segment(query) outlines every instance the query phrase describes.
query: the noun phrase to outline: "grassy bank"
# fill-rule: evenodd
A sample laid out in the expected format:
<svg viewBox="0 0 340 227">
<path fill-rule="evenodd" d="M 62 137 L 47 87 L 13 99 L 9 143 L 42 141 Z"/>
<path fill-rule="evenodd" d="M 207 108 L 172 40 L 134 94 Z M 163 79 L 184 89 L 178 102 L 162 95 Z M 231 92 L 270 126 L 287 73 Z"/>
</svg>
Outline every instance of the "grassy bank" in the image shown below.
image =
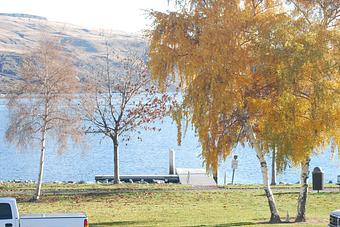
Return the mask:
<svg viewBox="0 0 340 227">
<path fill-rule="evenodd" d="M 9 196 L 18 198 L 20 213 L 55 212 L 87 212 L 92 227 L 121 226 L 269 226 L 263 223 L 268 220 L 269 214 L 266 199 L 262 190 L 250 186 L 251 190 L 247 190 L 245 186 L 233 186 L 233 189 L 203 190 L 193 190 L 187 187 L 175 185 L 86 185 L 45 185 L 45 194 L 39 203 L 27 203 L 34 186 L 27 184 L 6 184 L 0 186 L 0 197 Z M 309 193 L 308 212 L 308 224 L 301 224 L 297 226 L 327 226 L 329 211 L 339 208 L 340 192 L 323 193 Z M 275 194 L 281 215 L 285 217 L 287 210 L 291 216 L 295 216 L 297 189 L 274 189 Z M 282 224 L 273 226 L 293 226 L 296 224 Z"/>
</svg>

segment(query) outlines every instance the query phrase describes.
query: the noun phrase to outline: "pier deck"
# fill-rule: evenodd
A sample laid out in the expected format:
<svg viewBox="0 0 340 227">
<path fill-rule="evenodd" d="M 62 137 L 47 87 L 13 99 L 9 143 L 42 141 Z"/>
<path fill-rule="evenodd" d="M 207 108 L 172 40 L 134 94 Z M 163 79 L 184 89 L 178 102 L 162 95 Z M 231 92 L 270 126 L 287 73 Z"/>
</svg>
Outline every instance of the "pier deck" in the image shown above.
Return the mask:
<svg viewBox="0 0 340 227">
<path fill-rule="evenodd" d="M 179 183 L 179 176 L 177 175 L 122 175 L 121 174 L 120 179 L 122 182 L 130 183 L 128 182 L 139 182 L 156 183 L 162 181 L 165 183 Z M 114 180 L 114 176 L 112 175 L 96 175 L 95 177 L 95 181 L 98 182 L 111 182 Z"/>
<path fill-rule="evenodd" d="M 216 182 L 214 181 L 213 177 L 206 173 L 205 169 L 178 168 L 177 168 L 176 169 L 176 174 L 172 175 L 121 175 L 120 180 L 127 183 L 132 182 L 137 182 L 158 183 L 162 182 L 167 183 L 175 183 L 191 185 L 196 186 L 216 186 Z M 95 175 L 95 182 L 113 182 L 115 176 L 111 175 Z"/>
</svg>

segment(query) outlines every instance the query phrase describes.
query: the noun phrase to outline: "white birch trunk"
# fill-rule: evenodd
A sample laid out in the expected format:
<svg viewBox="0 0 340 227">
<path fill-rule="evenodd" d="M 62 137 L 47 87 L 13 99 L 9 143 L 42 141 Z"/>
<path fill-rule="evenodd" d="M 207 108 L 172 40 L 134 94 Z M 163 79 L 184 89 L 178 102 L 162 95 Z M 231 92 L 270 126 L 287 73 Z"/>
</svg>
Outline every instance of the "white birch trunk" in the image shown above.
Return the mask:
<svg viewBox="0 0 340 227">
<path fill-rule="evenodd" d="M 306 221 L 306 217 L 305 215 L 306 211 L 306 207 L 308 192 L 308 187 L 309 167 L 310 161 L 309 157 L 306 161 L 301 163 L 301 174 L 300 185 L 301 183 L 300 191 L 298 199 L 297 211 L 297 215 L 295 221 L 298 222 L 302 222 Z"/>
<path fill-rule="evenodd" d="M 276 148 L 274 148 L 272 154 L 272 170 L 271 181 L 271 185 L 275 185 L 277 184 L 276 181 L 277 168 L 276 161 Z"/>
<path fill-rule="evenodd" d="M 257 157 L 260 163 L 263 181 L 263 185 L 266 197 L 267 197 L 268 202 L 271 214 L 270 223 L 279 223 L 281 222 L 280 217 L 278 211 L 276 207 L 276 203 L 271 188 L 269 181 L 268 167 L 266 162 L 264 153 L 259 144 L 256 138 L 256 136 L 252 128 L 249 123 L 246 120 L 244 126 L 245 131 L 249 137 L 250 140 L 256 152 Z"/>
<path fill-rule="evenodd" d="M 48 127 L 48 121 L 49 109 L 48 105 L 49 101 L 47 93 L 47 90 L 45 90 L 45 100 L 44 109 L 43 126 L 41 130 L 40 147 L 40 159 L 39 174 L 36 189 L 35 196 L 34 194 L 33 200 L 37 201 L 38 200 L 40 199 L 42 186 L 44 173 L 45 156 L 46 146 L 46 138 Z M 45 83 L 47 83 L 46 80 Z"/>
<path fill-rule="evenodd" d="M 48 123 L 44 122 L 44 125 L 41 131 L 40 150 L 40 158 L 39 173 L 36 187 L 36 191 L 33 199 L 35 200 L 39 200 L 41 195 L 41 191 L 43 179 L 44 171 L 45 156 L 46 144 L 46 140 L 47 124 Z"/>
</svg>

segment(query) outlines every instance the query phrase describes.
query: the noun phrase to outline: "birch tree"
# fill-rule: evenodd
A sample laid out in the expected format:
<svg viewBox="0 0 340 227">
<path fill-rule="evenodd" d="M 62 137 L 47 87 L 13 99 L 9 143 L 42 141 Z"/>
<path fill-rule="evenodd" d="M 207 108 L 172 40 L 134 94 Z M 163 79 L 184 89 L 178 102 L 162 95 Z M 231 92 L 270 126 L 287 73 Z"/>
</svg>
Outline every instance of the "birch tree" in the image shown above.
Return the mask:
<svg viewBox="0 0 340 227">
<path fill-rule="evenodd" d="M 216 169 L 220 158 L 226 158 L 237 143 L 248 143 L 254 148 L 261 167 L 264 188 L 271 214 L 270 223 L 281 222 L 269 181 L 268 170 L 265 154 L 276 147 L 278 157 L 288 157 L 295 164 L 303 162 L 303 176 L 306 176 L 306 165 L 313 149 L 333 139 L 334 144 L 338 144 L 339 132 L 337 128 L 339 116 L 339 97 L 330 94 L 339 92 L 339 74 L 337 60 L 339 52 L 336 32 L 327 32 L 318 30 L 319 26 L 311 26 L 307 20 L 303 20 L 295 13 L 289 14 L 281 1 L 240 1 L 236 0 L 202 1 L 179 1 L 179 12 L 162 13 L 151 12 L 155 22 L 154 27 L 150 34 L 150 66 L 152 74 L 162 83 L 167 77 L 180 79 L 185 96 L 181 109 L 188 113 L 195 127 L 202 146 L 203 156 L 208 168 Z M 300 1 L 307 5 L 310 1 Z M 304 207 L 305 203 L 300 203 L 299 207 Z M 314 1 L 324 3 L 333 1 Z M 327 106 L 331 111 L 326 114 Z"/>
<path fill-rule="evenodd" d="M 38 46 L 32 49 L 24 58 L 20 71 L 21 80 L 17 84 L 15 92 L 9 95 L 8 110 L 9 108 L 9 125 L 6 134 L 6 139 L 21 149 L 32 148 L 39 145 L 40 158 L 39 167 L 39 173 L 36 185 L 36 189 L 33 200 L 40 200 L 44 173 L 45 157 L 47 143 L 51 137 L 58 144 L 58 152 L 63 152 L 66 148 L 70 137 L 74 142 L 79 142 L 81 137 L 81 121 L 77 109 L 75 98 L 79 91 L 80 86 L 74 67 L 70 60 L 65 55 L 58 41 L 50 37 L 43 37 Z"/>
<path fill-rule="evenodd" d="M 285 132 L 285 137 L 290 151 L 284 149 L 290 156 L 291 160 L 296 163 L 300 163 L 301 169 L 301 187 L 298 200 L 296 222 L 306 221 L 306 209 L 308 190 L 308 183 L 310 158 L 313 153 L 317 153 L 328 145 L 331 145 L 332 151 L 339 145 L 339 127 L 340 99 L 339 95 L 340 85 L 340 67 L 339 60 L 340 52 L 339 39 L 340 1 L 317 0 L 313 1 L 292 0 L 288 1 L 293 8 L 291 14 L 294 20 L 305 26 L 295 38 L 296 47 L 301 46 L 291 52 L 290 64 L 283 64 L 284 71 L 290 74 L 291 79 L 289 89 L 282 89 L 291 97 L 289 103 L 290 108 L 286 112 L 290 119 L 284 126 L 289 128 Z M 287 141 L 287 134 L 292 134 L 289 138 Z"/>
<path fill-rule="evenodd" d="M 142 57 L 130 52 L 127 56 L 119 55 L 110 47 L 110 43 L 106 42 L 106 52 L 98 64 L 94 66 L 93 76 L 88 82 L 85 93 L 86 97 L 82 104 L 83 117 L 88 124 L 87 132 L 101 134 L 112 141 L 114 161 L 114 183 L 120 183 L 119 162 L 119 146 L 121 141 L 127 143 L 132 138 L 133 134 L 140 139 L 141 130 L 161 130 L 151 124 L 158 119 L 162 119 L 169 111 L 171 99 L 169 95 L 159 93 L 156 86 L 151 81 L 151 77 Z M 118 65 L 118 70 L 114 70 L 113 64 Z"/>
<path fill-rule="evenodd" d="M 217 168 L 219 158 L 226 158 L 236 144 L 248 142 L 254 149 L 260 164 L 264 188 L 271 214 L 270 223 L 280 222 L 280 217 L 270 185 L 267 163 L 264 157 L 268 151 L 264 147 L 258 133 L 262 120 L 261 116 L 266 114 L 267 108 L 262 108 L 269 104 L 264 98 L 274 95 L 272 91 L 275 85 L 275 81 L 268 68 L 263 67 L 263 60 L 254 48 L 261 40 L 258 34 L 263 34 L 263 38 L 268 34 L 269 25 L 267 21 L 279 21 L 283 18 L 276 18 L 274 13 L 276 9 L 273 1 L 244 1 L 244 6 L 241 6 L 240 1 L 228 1 L 180 1 L 181 6 L 179 12 L 164 13 L 150 12 L 155 20 L 155 26 L 151 33 L 150 56 L 150 66 L 152 74 L 161 82 L 170 75 L 178 76 L 185 92 L 184 107 L 191 115 L 191 119 L 195 127 L 202 146 L 203 157 L 208 168 Z M 267 57 L 267 61 L 273 60 Z"/>
</svg>

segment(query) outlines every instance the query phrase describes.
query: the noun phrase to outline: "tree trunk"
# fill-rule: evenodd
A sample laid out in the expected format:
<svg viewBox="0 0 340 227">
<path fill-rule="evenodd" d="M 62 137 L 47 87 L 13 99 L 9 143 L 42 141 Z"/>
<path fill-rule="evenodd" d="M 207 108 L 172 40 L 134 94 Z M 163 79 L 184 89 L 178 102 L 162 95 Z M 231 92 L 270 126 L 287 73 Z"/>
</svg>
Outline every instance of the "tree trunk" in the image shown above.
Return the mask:
<svg viewBox="0 0 340 227">
<path fill-rule="evenodd" d="M 264 191 L 267 198 L 271 214 L 270 223 L 280 223 L 281 221 L 278 211 L 276 207 L 276 203 L 270 186 L 268 172 L 268 168 L 264 153 L 259 144 L 256 138 L 256 136 L 251 126 L 250 126 L 248 121 L 246 119 L 244 126 L 245 132 L 247 133 L 250 140 L 252 144 L 255 149 L 257 156 L 261 166 L 261 170 L 262 174 Z"/>
<path fill-rule="evenodd" d="M 274 148 L 272 154 L 272 168 L 271 181 L 271 185 L 275 185 L 277 184 L 276 181 L 277 168 L 276 163 L 276 148 Z"/>
<path fill-rule="evenodd" d="M 213 178 L 216 184 L 218 184 L 218 166 L 217 168 L 213 170 Z"/>
<path fill-rule="evenodd" d="M 43 127 L 41 131 L 40 150 L 40 159 L 39 174 L 37 183 L 36 187 L 36 191 L 34 196 L 33 199 L 35 201 L 39 200 L 41 195 L 41 191 L 43 179 L 44 169 L 45 156 L 46 144 L 46 137 L 47 127 L 47 123 L 45 122 Z"/>
<path fill-rule="evenodd" d="M 119 165 L 119 152 L 118 147 L 119 143 L 118 140 L 118 135 L 116 132 L 113 138 L 114 152 L 114 184 L 118 184 L 122 182 L 120 182 Z"/>
<path fill-rule="evenodd" d="M 297 215 L 295 221 L 296 222 L 305 222 L 306 220 L 305 211 L 306 213 L 306 205 L 308 193 L 308 185 L 309 169 L 310 159 L 309 157 L 306 161 L 301 163 L 301 178 L 300 183 L 301 185 L 300 192 L 298 200 L 297 211 Z"/>
</svg>

